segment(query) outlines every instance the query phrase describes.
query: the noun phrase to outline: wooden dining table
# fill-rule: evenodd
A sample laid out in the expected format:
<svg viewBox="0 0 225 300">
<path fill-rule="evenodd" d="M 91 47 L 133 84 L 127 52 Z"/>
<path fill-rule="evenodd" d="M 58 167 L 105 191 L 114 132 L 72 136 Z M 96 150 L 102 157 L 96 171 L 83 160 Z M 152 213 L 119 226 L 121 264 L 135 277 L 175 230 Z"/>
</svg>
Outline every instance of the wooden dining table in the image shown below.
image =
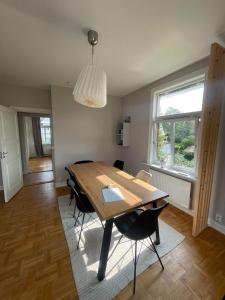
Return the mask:
<svg viewBox="0 0 225 300">
<path fill-rule="evenodd" d="M 70 168 L 81 188 L 86 194 L 101 221 L 105 221 L 104 232 L 102 241 L 99 265 L 97 277 L 99 281 L 104 280 L 107 265 L 108 255 L 110 247 L 113 223 L 114 218 L 118 216 L 129 212 L 152 203 L 153 207 L 157 207 L 157 201 L 165 198 L 169 196 L 168 194 L 145 182 L 127 173 L 109 165 L 104 162 L 91 162 L 93 163 L 77 164 L 71 165 Z M 105 202 L 102 191 L 102 189 L 108 186 L 118 187 L 122 194 L 124 199 L 120 201 L 112 202 Z M 156 232 L 156 244 L 160 244 L 159 227 Z"/>
</svg>

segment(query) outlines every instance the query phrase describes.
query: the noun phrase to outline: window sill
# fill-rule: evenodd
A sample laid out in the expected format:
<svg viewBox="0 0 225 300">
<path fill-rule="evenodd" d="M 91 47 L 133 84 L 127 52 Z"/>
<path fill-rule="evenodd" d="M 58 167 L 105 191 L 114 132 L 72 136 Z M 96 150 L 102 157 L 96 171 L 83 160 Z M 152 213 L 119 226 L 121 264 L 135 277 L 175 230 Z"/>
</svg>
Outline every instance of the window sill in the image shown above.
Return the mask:
<svg viewBox="0 0 225 300">
<path fill-rule="evenodd" d="M 166 174 L 183 180 L 194 183 L 197 181 L 197 178 L 188 174 L 186 174 L 182 172 L 177 171 L 166 168 L 163 168 L 157 165 L 148 163 L 142 163 L 145 165 L 149 166 L 151 170 L 152 169 L 155 170 L 159 172 L 165 173 Z"/>
</svg>

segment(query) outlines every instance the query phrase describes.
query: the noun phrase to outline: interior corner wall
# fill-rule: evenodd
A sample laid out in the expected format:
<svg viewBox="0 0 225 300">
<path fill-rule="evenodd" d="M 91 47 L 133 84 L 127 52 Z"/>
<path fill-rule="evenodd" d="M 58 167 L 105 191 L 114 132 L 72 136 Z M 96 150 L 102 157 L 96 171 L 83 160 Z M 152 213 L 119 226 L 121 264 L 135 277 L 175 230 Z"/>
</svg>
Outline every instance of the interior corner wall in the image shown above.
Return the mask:
<svg viewBox="0 0 225 300">
<path fill-rule="evenodd" d="M 54 155 L 56 186 L 59 186 L 65 184 L 67 175 L 64 169 L 65 166 L 79 160 L 84 160 L 105 161 L 111 164 L 117 159 L 121 159 L 121 146 L 116 145 L 116 133 L 118 126 L 121 121 L 122 113 L 121 98 L 108 96 L 106 107 L 100 109 L 90 108 L 84 106 L 74 101 L 71 88 L 66 88 L 53 86 L 51 89 L 51 98 L 52 108 Z"/>
</svg>

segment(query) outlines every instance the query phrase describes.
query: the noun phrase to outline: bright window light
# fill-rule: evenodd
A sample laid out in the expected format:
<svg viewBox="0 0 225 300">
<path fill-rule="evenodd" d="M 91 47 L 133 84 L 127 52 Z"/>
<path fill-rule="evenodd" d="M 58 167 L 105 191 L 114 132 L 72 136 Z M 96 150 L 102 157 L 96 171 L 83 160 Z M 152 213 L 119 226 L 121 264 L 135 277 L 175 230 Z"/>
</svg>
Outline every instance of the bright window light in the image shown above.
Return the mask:
<svg viewBox="0 0 225 300">
<path fill-rule="evenodd" d="M 202 82 L 181 88 L 176 89 L 178 90 L 173 90 L 167 93 L 159 94 L 158 107 L 158 116 L 172 115 L 176 114 L 193 112 L 197 112 L 202 110 L 203 93 L 204 89 L 204 84 L 205 83 Z"/>
</svg>

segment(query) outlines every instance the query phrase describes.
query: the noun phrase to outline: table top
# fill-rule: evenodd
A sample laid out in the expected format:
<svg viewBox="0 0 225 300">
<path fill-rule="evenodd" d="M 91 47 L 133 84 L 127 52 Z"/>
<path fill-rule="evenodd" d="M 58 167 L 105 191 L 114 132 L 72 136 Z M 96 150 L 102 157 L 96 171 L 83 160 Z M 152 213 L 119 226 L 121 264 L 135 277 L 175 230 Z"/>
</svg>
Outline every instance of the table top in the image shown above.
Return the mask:
<svg viewBox="0 0 225 300">
<path fill-rule="evenodd" d="M 95 163 L 75 164 L 71 165 L 70 169 L 75 176 L 77 181 L 82 189 L 86 194 L 96 211 L 96 212 L 101 220 L 106 220 L 111 219 L 117 216 L 153 202 L 168 197 L 168 194 L 145 182 L 127 173 L 109 165 L 104 162 L 93 162 Z M 114 187 L 118 187 L 123 195 L 124 200 L 116 202 L 105 202 L 102 192 L 102 189 L 110 184 Z"/>
</svg>

